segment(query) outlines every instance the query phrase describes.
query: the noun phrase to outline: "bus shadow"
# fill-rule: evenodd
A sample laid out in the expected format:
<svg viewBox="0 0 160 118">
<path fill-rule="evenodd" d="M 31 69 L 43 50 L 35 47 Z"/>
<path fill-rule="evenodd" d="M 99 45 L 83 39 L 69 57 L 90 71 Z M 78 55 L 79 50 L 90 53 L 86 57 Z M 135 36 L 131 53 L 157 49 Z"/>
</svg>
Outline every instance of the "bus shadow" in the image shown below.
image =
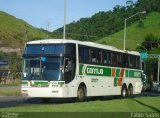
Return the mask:
<svg viewBox="0 0 160 118">
<path fill-rule="evenodd" d="M 130 99 L 138 103 L 139 103 L 139 104 L 149 108 L 155 111 L 160 113 L 160 110 L 152 106 L 146 104 L 140 101 L 133 98 Z"/>
<path fill-rule="evenodd" d="M 54 98 L 49 99 L 45 98 L 47 99 L 35 98 L 31 98 L 26 100 L 23 102 L 30 104 L 60 104 L 69 103 L 73 103 L 76 101 L 74 99 L 70 98 L 67 99 L 61 98 L 62 99 Z"/>
<path fill-rule="evenodd" d="M 25 99 L 21 99 L 13 100 L 0 101 L 0 108 L 7 108 L 21 106 L 33 105 L 34 103 L 34 105 L 47 104 L 61 104 L 68 103 L 72 103 L 76 102 L 72 99 L 51 99 L 48 101 L 44 101 L 39 98 L 29 98 Z"/>
<path fill-rule="evenodd" d="M 32 104 L 59 104 L 74 103 L 78 103 L 78 100 L 77 102 L 76 98 L 59 98 L 61 99 L 56 98 L 52 98 L 48 100 L 46 99 L 47 100 L 43 100 L 39 98 L 31 98 L 26 100 L 25 99 L 25 103 Z M 93 98 L 89 97 L 84 101 L 86 102 L 90 102 L 100 100 L 104 101 L 103 100 L 105 101 L 106 100 L 112 100 L 116 98 L 112 97 L 95 97 Z"/>
<path fill-rule="evenodd" d="M 0 100 L 0 108 L 8 108 L 20 106 L 36 105 L 47 104 L 51 104 L 55 105 L 62 104 L 79 103 L 76 100 L 76 98 L 63 98 L 57 99 L 59 98 L 52 98 L 47 100 L 47 99 L 44 100 L 40 98 L 28 98 L 18 97 L 13 99 L 12 97 L 7 97 L 9 98 L 4 97 L 6 98 L 0 98 L 2 99 L 6 99 L 4 100 Z M 93 100 L 94 99 L 89 98 L 84 102 L 87 102 L 99 100 L 112 100 L 109 98 L 105 98 L 101 99 L 97 98 Z"/>
</svg>

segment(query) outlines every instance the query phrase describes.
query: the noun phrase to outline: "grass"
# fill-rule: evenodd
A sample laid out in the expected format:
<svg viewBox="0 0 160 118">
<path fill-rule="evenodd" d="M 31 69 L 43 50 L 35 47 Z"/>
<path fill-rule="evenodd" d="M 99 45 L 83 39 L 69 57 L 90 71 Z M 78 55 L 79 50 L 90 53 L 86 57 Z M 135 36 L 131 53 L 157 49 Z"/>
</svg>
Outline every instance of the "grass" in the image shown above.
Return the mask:
<svg viewBox="0 0 160 118">
<path fill-rule="evenodd" d="M 20 96 L 21 95 L 21 91 L 19 90 L 16 89 L 18 88 L 14 89 L 14 87 L 16 87 L 20 86 L 20 82 L 22 82 L 18 79 L 17 78 L 14 82 L 7 84 L 0 84 L 0 96 Z"/>
<path fill-rule="evenodd" d="M 110 100 L 96 101 L 92 102 L 94 101 L 79 103 L 72 103 L 56 104 L 52 103 L 48 104 L 36 104 L 14 107 L 6 108 L 2 108 L 1 107 L 0 112 L 160 112 L 160 96 L 158 97 L 143 97 L 127 99 L 116 99 Z"/>
<path fill-rule="evenodd" d="M 0 90 L 0 96 L 20 96 L 21 95 L 21 91 L 20 90 L 10 91 L 4 91 Z"/>
<path fill-rule="evenodd" d="M 126 39 L 126 48 L 131 50 L 135 50 L 135 49 L 137 46 L 137 44 L 140 44 L 144 39 L 147 34 L 152 34 L 157 37 L 160 37 L 160 20 L 159 22 L 160 17 L 160 13 L 158 12 L 153 12 L 147 15 L 145 20 L 142 20 L 144 24 L 144 27 L 137 27 L 138 22 L 131 24 L 133 25 L 127 26 Z M 123 44 L 124 30 L 123 30 L 121 31 L 120 31 L 116 33 L 109 36 L 103 38 L 97 41 L 97 43 L 100 43 L 114 46 L 118 48 L 123 49 Z"/>
</svg>

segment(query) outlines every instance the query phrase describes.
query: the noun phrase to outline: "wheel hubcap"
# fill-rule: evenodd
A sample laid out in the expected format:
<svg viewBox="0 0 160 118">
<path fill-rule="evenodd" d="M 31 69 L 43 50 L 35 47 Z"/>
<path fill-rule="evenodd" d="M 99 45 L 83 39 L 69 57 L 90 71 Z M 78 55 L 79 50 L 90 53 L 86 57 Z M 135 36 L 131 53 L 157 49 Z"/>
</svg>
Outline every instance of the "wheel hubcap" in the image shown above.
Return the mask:
<svg viewBox="0 0 160 118">
<path fill-rule="evenodd" d="M 122 93 L 123 95 L 124 98 L 126 95 L 126 90 L 124 88 Z"/>
<path fill-rule="evenodd" d="M 79 92 L 79 97 L 81 100 L 84 96 L 84 93 L 82 89 L 80 89 Z"/>
</svg>

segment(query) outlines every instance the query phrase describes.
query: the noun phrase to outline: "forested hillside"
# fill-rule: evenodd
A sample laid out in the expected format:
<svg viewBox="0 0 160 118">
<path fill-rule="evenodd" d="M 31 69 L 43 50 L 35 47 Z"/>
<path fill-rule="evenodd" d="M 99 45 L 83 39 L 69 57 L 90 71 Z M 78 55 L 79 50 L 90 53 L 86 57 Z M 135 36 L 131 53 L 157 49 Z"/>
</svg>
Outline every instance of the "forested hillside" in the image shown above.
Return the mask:
<svg viewBox="0 0 160 118">
<path fill-rule="evenodd" d="M 155 12 L 160 12 L 160 0 L 138 0 L 137 2 L 129 5 L 125 7 L 123 6 L 115 6 L 112 11 L 101 11 L 97 13 L 91 17 L 86 18 L 82 18 L 78 21 L 74 21 L 66 26 L 66 37 L 72 39 L 78 40 L 97 41 L 105 37 L 107 37 L 115 33 L 119 32 L 124 29 L 124 18 L 126 18 L 138 12 L 146 10 L 147 14 L 142 14 L 137 17 L 132 18 L 131 20 L 127 22 L 127 27 L 134 24 L 135 22 L 139 23 L 141 21 L 145 21 L 145 19 L 147 23 L 147 17 L 149 17 L 150 13 Z M 33 27 L 24 21 L 16 18 L 15 17 L 3 12 L 0 12 L 0 47 L 18 47 L 22 48 L 23 46 L 24 41 L 27 35 L 27 41 L 32 40 L 47 38 L 49 36 L 52 38 L 62 38 L 63 34 L 63 28 L 60 28 L 56 30 L 50 34 L 42 29 L 41 30 Z M 111 39 L 106 38 L 105 40 L 107 45 L 107 39 L 108 41 L 109 42 L 113 42 L 109 40 Z M 138 39 L 137 37 L 137 40 L 144 40 L 142 39 Z M 102 42 L 104 41 L 100 41 L 100 43 Z M 152 26 L 151 29 L 149 30 L 152 30 Z"/>
<path fill-rule="evenodd" d="M 121 30 L 124 28 L 124 19 L 138 12 L 145 11 L 148 13 L 142 15 L 142 14 L 137 17 L 132 18 L 127 25 L 129 25 L 136 21 L 138 21 L 145 18 L 146 15 L 154 11 L 160 12 L 160 6 L 159 8 L 160 2 L 160 0 L 138 0 L 137 2 L 125 7 L 124 6 L 120 6 L 118 5 L 114 7 L 112 11 L 102 11 L 96 14 L 89 18 L 82 18 L 78 21 L 76 22 L 74 21 L 66 26 L 67 39 L 68 38 L 79 40 L 82 40 L 95 41 L 107 36 L 108 36 Z M 53 32 L 52 36 L 56 38 L 62 38 L 62 36 L 63 28 L 60 28 Z"/>
<path fill-rule="evenodd" d="M 16 18 L 16 17 L 10 15 L 4 12 L 0 11 L 0 47 L 4 47 L 17 48 L 22 48 L 23 46 L 24 41 L 27 37 L 28 42 L 30 40 L 32 40 L 44 38 L 46 37 L 46 33 L 45 33 L 40 30 L 36 28 L 35 28 L 24 21 Z"/>
<path fill-rule="evenodd" d="M 127 49 L 131 50 L 135 50 L 137 46 L 141 44 L 147 35 L 152 35 L 157 38 L 159 39 L 159 45 L 160 43 L 160 12 L 152 12 L 147 15 L 146 18 L 140 21 L 138 21 L 134 23 L 128 27 L 127 26 L 126 35 L 126 45 Z M 98 43 L 106 44 L 107 45 L 111 45 L 121 49 L 123 49 L 124 30 L 119 31 L 109 36 L 105 37 L 103 37 L 102 39 L 95 41 Z M 143 45 L 144 46 L 147 48 L 147 46 Z M 148 49 L 149 51 L 149 48 Z"/>
</svg>

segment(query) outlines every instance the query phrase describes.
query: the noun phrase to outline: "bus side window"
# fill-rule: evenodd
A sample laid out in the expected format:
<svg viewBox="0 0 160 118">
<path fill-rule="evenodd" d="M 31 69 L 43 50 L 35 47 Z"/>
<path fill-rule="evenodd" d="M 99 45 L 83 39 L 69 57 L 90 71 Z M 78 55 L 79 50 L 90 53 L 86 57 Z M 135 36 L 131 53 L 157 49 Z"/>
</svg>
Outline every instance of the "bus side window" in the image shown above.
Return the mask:
<svg viewBox="0 0 160 118">
<path fill-rule="evenodd" d="M 129 63 L 128 56 L 129 55 L 125 54 L 123 56 L 123 67 L 129 67 Z"/>
<path fill-rule="evenodd" d="M 136 69 L 140 69 L 140 58 L 138 57 L 136 57 Z"/>
<path fill-rule="evenodd" d="M 95 49 L 89 49 L 90 61 L 92 63 L 96 63 L 97 62 L 96 51 Z"/>
<path fill-rule="evenodd" d="M 112 53 L 112 62 L 113 66 L 117 66 L 117 54 L 116 53 Z"/>
<path fill-rule="evenodd" d="M 126 60 L 125 67 L 129 68 L 129 55 L 126 55 Z"/>
<path fill-rule="evenodd" d="M 98 50 L 97 57 L 97 63 L 102 64 L 103 60 L 103 51 L 102 50 Z"/>
<path fill-rule="evenodd" d="M 89 62 L 89 48 L 85 48 L 84 53 L 84 62 L 87 63 Z"/>
<path fill-rule="evenodd" d="M 89 48 L 85 47 L 82 46 L 82 48 L 80 45 L 79 50 L 79 62 L 82 63 L 88 63 L 89 61 Z"/>
<path fill-rule="evenodd" d="M 75 67 L 76 69 L 75 61 L 76 63 L 75 58 L 73 58 L 67 57 L 69 58 L 65 58 L 64 61 L 64 78 L 66 83 L 67 83 L 71 82 L 74 78 L 75 74 Z"/>
<path fill-rule="evenodd" d="M 106 53 L 107 52 L 103 51 L 102 56 L 103 64 L 107 65 L 105 64 L 107 64 L 107 60 Z"/>
<path fill-rule="evenodd" d="M 117 66 L 121 67 L 121 54 L 117 54 Z"/>
<path fill-rule="evenodd" d="M 65 61 L 65 72 L 71 71 L 72 69 L 72 61 L 68 58 L 66 58 Z"/>
<path fill-rule="evenodd" d="M 122 54 L 121 59 L 121 65 L 123 68 L 126 67 L 127 64 L 126 63 L 127 60 L 126 57 L 127 59 L 126 54 Z"/>
<path fill-rule="evenodd" d="M 106 54 L 106 60 L 108 65 L 111 65 L 112 64 L 111 57 L 111 53 L 107 51 Z"/>
<path fill-rule="evenodd" d="M 84 58 L 84 51 L 82 47 L 79 47 L 79 62 L 82 63 L 83 63 L 84 60 L 83 56 Z"/>
<path fill-rule="evenodd" d="M 75 57 L 76 55 L 76 45 L 74 44 L 66 44 L 66 47 L 65 54 L 67 54 L 71 55 Z"/>
<path fill-rule="evenodd" d="M 136 68 L 136 57 L 134 55 L 132 60 L 133 68 L 137 69 Z"/>
<path fill-rule="evenodd" d="M 128 58 L 129 62 L 129 68 L 133 68 L 133 58 L 130 54 Z"/>
</svg>

